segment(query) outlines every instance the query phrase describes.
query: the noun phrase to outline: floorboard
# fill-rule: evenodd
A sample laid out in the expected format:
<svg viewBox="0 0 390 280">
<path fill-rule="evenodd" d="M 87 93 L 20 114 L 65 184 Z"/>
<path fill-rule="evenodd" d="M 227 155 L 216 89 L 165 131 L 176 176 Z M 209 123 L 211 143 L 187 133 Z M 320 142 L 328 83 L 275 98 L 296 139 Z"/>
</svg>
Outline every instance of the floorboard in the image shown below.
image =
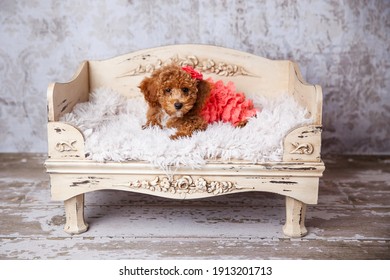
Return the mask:
<svg viewBox="0 0 390 280">
<path fill-rule="evenodd" d="M 49 180 L 44 168 L 45 154 L 0 154 L 0 259 L 390 259 L 390 157 L 358 156 L 330 156 L 325 158 L 326 171 L 320 182 L 319 205 L 308 206 L 306 223 L 309 233 L 306 237 L 293 239 L 285 237 L 281 231 L 284 220 L 284 198 L 278 195 L 262 193 L 244 193 L 204 199 L 182 201 L 118 191 L 100 191 L 86 194 L 86 221 L 91 225 L 89 231 L 81 235 L 71 236 L 62 231 L 65 220 L 63 203 L 50 200 Z"/>
</svg>

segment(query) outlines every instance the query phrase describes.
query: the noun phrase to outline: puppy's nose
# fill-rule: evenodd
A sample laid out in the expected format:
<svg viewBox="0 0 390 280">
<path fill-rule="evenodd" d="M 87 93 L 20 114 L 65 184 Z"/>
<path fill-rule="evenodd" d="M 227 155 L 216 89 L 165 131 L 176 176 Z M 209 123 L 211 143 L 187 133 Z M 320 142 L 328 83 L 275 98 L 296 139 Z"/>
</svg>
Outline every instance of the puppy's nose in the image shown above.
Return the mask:
<svg viewBox="0 0 390 280">
<path fill-rule="evenodd" d="M 176 110 L 180 110 L 183 106 L 183 103 L 177 102 L 173 104 L 175 105 L 174 106 Z"/>
</svg>

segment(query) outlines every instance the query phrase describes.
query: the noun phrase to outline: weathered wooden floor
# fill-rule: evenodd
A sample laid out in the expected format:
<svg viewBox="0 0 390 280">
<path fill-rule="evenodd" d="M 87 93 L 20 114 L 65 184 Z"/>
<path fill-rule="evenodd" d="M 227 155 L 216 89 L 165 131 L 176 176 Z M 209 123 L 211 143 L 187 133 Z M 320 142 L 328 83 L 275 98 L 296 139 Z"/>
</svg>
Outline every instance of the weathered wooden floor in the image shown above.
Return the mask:
<svg viewBox="0 0 390 280">
<path fill-rule="evenodd" d="M 64 212 L 63 203 L 50 201 L 49 181 L 43 165 L 45 155 L 27 154 L 0 154 L 0 259 L 390 259 L 390 157 L 325 157 L 326 171 L 320 183 L 319 205 L 308 207 L 306 224 L 310 234 L 300 239 L 286 238 L 281 231 L 284 220 L 284 199 L 277 195 L 261 193 L 246 193 L 199 200 L 183 201 L 172 200 L 118 191 L 100 191 L 86 195 L 86 219 L 90 225 L 89 231 L 75 237 L 63 232 Z"/>
</svg>

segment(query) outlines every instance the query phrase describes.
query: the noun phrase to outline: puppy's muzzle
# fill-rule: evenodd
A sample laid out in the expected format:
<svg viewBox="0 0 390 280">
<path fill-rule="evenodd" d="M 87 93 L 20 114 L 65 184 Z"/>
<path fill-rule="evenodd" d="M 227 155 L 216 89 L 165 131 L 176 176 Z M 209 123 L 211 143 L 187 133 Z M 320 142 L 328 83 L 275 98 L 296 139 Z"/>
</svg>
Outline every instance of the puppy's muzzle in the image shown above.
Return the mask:
<svg viewBox="0 0 390 280">
<path fill-rule="evenodd" d="M 176 110 L 180 110 L 183 106 L 183 103 L 177 102 L 173 104 L 175 105 L 174 106 Z"/>
</svg>

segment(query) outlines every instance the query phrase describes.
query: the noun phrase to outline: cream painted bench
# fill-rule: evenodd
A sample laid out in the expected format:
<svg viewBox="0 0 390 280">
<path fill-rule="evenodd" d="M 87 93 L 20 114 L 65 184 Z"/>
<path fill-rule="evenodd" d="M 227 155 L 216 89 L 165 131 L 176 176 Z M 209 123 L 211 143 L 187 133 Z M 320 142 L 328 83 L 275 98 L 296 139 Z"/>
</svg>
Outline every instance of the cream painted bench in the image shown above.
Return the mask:
<svg viewBox="0 0 390 280">
<path fill-rule="evenodd" d="M 140 51 L 102 61 L 87 61 L 83 62 L 72 80 L 67 83 L 52 83 L 48 89 L 48 158 L 45 164 L 50 177 L 52 200 L 64 200 L 66 215 L 65 232 L 72 234 L 78 234 L 86 231 L 88 226 L 84 220 L 84 193 L 105 189 L 129 191 L 177 199 L 194 199 L 250 191 L 258 191 L 276 193 L 286 197 L 286 218 L 283 230 L 284 234 L 291 237 L 300 237 L 308 234 L 304 224 L 307 204 L 317 204 L 319 180 L 325 168 L 320 156 L 322 123 L 322 92 L 320 86 L 305 83 L 296 64 L 290 61 L 273 61 L 246 53 L 219 47 L 203 45 L 174 45 Z M 103 86 L 111 88 L 128 97 L 140 95 L 138 86 L 143 77 L 162 65 L 173 61 L 185 65 L 191 65 L 214 79 L 233 81 L 239 91 L 266 94 L 271 98 L 283 92 L 287 92 L 306 108 L 313 119 L 315 123 L 292 130 L 284 139 L 284 153 L 282 162 L 268 162 L 261 164 L 253 164 L 239 160 L 232 162 L 210 161 L 202 169 L 194 169 L 183 167 L 176 171 L 173 177 L 168 178 L 163 171 L 146 162 L 129 161 L 124 163 L 112 162 L 101 163 L 87 159 L 84 150 L 84 137 L 78 128 L 58 120 L 66 113 L 70 112 L 77 103 L 88 101 L 89 93 L 95 89 Z"/>
</svg>

